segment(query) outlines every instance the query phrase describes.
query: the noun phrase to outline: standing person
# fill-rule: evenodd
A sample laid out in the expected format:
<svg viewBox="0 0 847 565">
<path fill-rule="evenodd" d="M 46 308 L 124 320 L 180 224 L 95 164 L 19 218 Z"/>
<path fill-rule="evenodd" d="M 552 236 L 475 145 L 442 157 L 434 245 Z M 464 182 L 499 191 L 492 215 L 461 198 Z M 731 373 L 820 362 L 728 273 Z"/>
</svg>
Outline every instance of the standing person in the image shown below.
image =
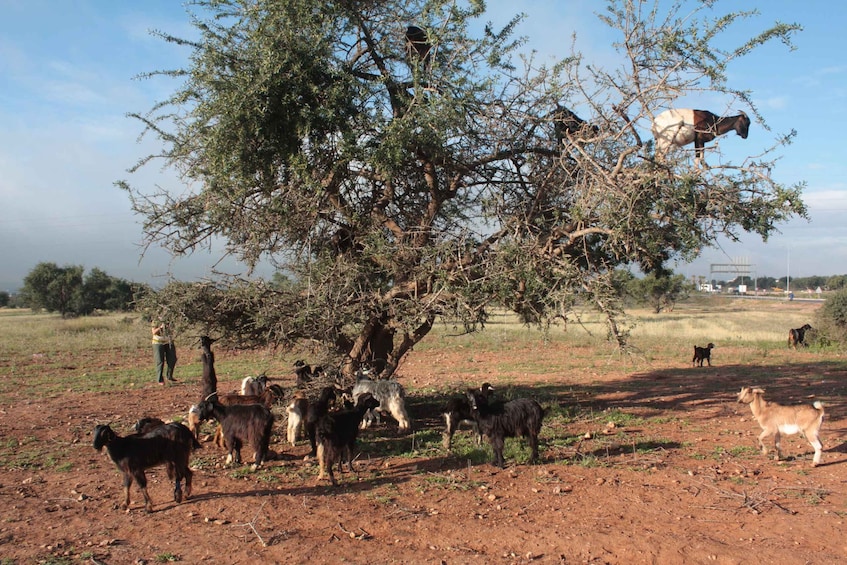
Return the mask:
<svg viewBox="0 0 847 565">
<path fill-rule="evenodd" d="M 166 324 L 162 321 L 154 320 L 151 328 L 153 349 L 158 381 L 158 385 L 164 385 L 164 377 L 166 373 L 168 381 L 177 382 L 173 375 L 177 359 L 172 337 Z M 167 365 L 167 372 L 163 371 Z"/>
</svg>

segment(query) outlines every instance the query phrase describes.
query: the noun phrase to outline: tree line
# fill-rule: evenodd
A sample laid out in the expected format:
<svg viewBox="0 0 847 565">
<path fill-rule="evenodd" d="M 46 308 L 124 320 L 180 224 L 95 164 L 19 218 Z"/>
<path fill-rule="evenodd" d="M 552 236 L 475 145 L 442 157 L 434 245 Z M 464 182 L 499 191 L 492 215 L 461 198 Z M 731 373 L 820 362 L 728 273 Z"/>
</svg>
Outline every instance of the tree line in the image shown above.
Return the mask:
<svg viewBox="0 0 847 565">
<path fill-rule="evenodd" d="M 35 266 L 24 279 L 24 283 L 19 293 L 13 297 L 7 292 L 0 292 L 0 306 L 28 307 L 32 309 L 61 314 L 63 317 L 89 315 L 97 311 L 129 311 L 134 309 L 138 300 L 152 292 L 151 286 L 111 276 L 99 268 L 93 268 L 86 275 L 83 265 L 68 265 L 61 267 L 51 262 L 42 262 Z"/>
</svg>

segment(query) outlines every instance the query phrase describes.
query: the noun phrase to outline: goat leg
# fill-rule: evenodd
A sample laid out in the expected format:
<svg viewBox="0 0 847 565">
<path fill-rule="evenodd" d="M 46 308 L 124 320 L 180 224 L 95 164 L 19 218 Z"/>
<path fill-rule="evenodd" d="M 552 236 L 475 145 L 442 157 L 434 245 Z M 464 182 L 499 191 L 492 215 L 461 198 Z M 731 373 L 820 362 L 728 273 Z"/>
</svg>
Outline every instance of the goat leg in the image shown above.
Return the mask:
<svg viewBox="0 0 847 565">
<path fill-rule="evenodd" d="M 152 501 L 148 493 L 146 486 L 140 489 L 144 497 L 145 501 L 145 513 L 153 513 L 153 508 Z"/>
<path fill-rule="evenodd" d="M 174 497 L 174 501 L 178 504 L 182 502 L 183 494 L 181 486 L 181 482 L 178 478 L 175 482 Z"/>
<path fill-rule="evenodd" d="M 328 474 L 333 486 L 337 486 L 337 482 L 332 469 L 333 465 L 332 461 L 327 461 L 328 455 L 324 446 L 323 443 L 319 443 L 317 449 L 317 456 L 320 471 L 317 480 L 317 485 Z"/>
<path fill-rule="evenodd" d="M 126 475 L 124 480 L 124 484 L 125 498 L 124 502 L 121 507 L 122 510 L 129 512 L 130 498 L 130 489 L 132 482 L 132 478 L 130 475 Z"/>
<path fill-rule="evenodd" d="M 492 446 L 494 454 L 494 465 L 504 469 L 505 463 L 503 454 L 504 446 L 504 442 L 503 438 L 494 437 L 491 441 Z"/>
<path fill-rule="evenodd" d="M 186 500 L 190 497 L 192 489 L 192 477 L 193 473 L 190 468 L 186 467 L 184 474 L 185 482 L 185 492 L 184 497 Z"/>
<path fill-rule="evenodd" d="M 531 455 L 531 462 L 535 464 L 538 460 L 538 438 L 536 434 L 530 433 L 528 436 L 528 441 L 530 445 L 532 454 Z"/>
<path fill-rule="evenodd" d="M 768 455 L 768 450 L 764 440 L 767 439 L 768 435 L 767 431 L 763 431 L 758 437 L 758 445 L 763 455 Z"/>
<path fill-rule="evenodd" d="M 817 466 L 820 462 L 822 451 L 822 443 L 819 438 L 816 436 L 809 440 L 810 443 L 813 447 L 815 451 L 813 462 L 813 466 Z"/>
</svg>

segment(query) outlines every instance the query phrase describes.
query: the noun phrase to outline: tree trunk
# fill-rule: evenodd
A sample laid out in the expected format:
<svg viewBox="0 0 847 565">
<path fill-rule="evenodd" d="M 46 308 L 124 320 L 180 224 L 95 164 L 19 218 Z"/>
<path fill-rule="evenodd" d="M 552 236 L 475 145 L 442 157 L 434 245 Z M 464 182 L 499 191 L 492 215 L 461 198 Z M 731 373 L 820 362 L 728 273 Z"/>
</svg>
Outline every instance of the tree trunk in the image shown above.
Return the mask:
<svg viewBox="0 0 847 565">
<path fill-rule="evenodd" d="M 371 319 L 365 326 L 353 345 L 342 367 L 342 375 L 348 379 L 353 379 L 357 370 L 364 366 L 370 367 L 378 378 L 388 378 L 394 375 L 402 359 L 413 347 L 417 343 L 429 333 L 434 323 L 434 315 L 429 315 L 412 333 L 404 333 L 402 338 L 395 346 L 395 339 L 396 331 L 386 316 Z"/>
</svg>

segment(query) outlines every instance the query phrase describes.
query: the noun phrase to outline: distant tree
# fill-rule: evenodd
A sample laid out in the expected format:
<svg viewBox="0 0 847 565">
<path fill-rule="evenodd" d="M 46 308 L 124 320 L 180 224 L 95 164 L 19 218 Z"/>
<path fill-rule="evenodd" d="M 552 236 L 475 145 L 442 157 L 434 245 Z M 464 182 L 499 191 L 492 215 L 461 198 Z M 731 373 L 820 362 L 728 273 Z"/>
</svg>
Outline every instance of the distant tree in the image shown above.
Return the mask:
<svg viewBox="0 0 847 565">
<path fill-rule="evenodd" d="M 843 288 L 847 287 L 847 275 L 834 275 L 827 278 L 825 286 L 828 290 L 839 290 Z"/>
<path fill-rule="evenodd" d="M 772 277 L 765 276 L 763 277 L 758 277 L 754 279 L 755 283 L 759 289 L 768 290 L 778 285 L 778 281 Z"/>
<path fill-rule="evenodd" d="M 58 312 L 64 317 L 75 313 L 75 301 L 78 301 L 83 283 L 83 266 L 72 266 L 58 267 L 55 263 L 43 262 L 35 266 L 25 278 L 21 292 L 25 297 L 26 302 L 32 309 L 43 309 L 49 312 Z"/>
<path fill-rule="evenodd" d="M 112 282 L 110 277 L 103 271 L 97 268 L 92 268 L 85 277 L 81 288 L 74 305 L 75 313 L 82 315 L 89 315 L 97 309 L 103 309 L 105 303 L 107 299 Z"/>
<path fill-rule="evenodd" d="M 8 292 L 4 291 L 0 291 L 0 307 L 6 307 L 10 304 L 11 298 L 10 294 Z"/>
<path fill-rule="evenodd" d="M 332 347 L 348 376 L 361 364 L 380 361 L 387 376 L 443 316 L 472 331 L 484 325 L 491 305 L 505 305 L 530 323 L 546 324 L 580 299 L 605 314 L 609 336 L 622 348 L 626 342 L 625 315 L 611 280 L 615 268 L 631 265 L 649 273 L 676 259 L 690 259 L 720 238 L 748 230 L 766 238 L 779 223 L 806 212 L 800 183 L 789 187 L 777 181 L 774 150 L 790 141 L 793 131 L 743 160 L 710 158 L 711 168 L 696 167 L 686 150 L 660 158 L 637 131 L 686 94 L 745 109 L 766 130 L 747 89 L 729 86 L 733 62 L 770 43 L 788 44 L 800 26 L 778 23 L 759 31 L 746 22 L 756 11 L 718 12 L 716 0 L 694 3 L 673 2 L 667 11 L 651 0 L 610 0 L 598 17 L 614 33 L 619 57 L 606 69 L 575 52 L 548 66 L 518 55 L 523 39 L 513 37 L 520 15 L 500 29 L 472 24 L 486 17 L 484 1 L 388 0 L 377 2 L 342 2 L 327 0 L 208 0 L 192 3 L 199 38 L 162 37 L 191 50 L 186 68 L 150 73 L 182 78 L 174 93 L 147 112 L 133 114 L 161 144 L 139 166 L 160 159 L 191 187 L 136 187 L 121 181 L 136 212 L 144 218 L 145 241 L 183 255 L 223 238 L 228 251 L 250 265 L 268 259 L 292 278 L 286 289 L 260 282 L 233 281 L 164 287 L 158 297 L 191 324 L 212 324 L 232 341 L 251 346 L 302 339 Z M 584 128 L 561 119 L 561 105 L 579 109 L 590 123 Z M 405 31 L 411 23 L 425 31 L 426 51 L 408 43 Z"/>
<path fill-rule="evenodd" d="M 113 277 L 98 268 L 93 268 L 85 277 L 82 287 L 74 304 L 75 313 L 82 315 L 88 315 L 96 310 L 117 311 L 125 311 L 131 309 L 140 285 L 119 278 Z"/>
<path fill-rule="evenodd" d="M 809 277 L 799 277 L 795 280 L 792 280 L 792 286 L 795 286 L 799 290 L 803 290 L 808 289 L 813 290 L 818 287 L 824 287 L 826 283 L 826 277 L 820 276 L 811 276 Z"/>
<path fill-rule="evenodd" d="M 687 298 L 692 288 L 684 275 L 679 274 L 675 275 L 671 271 L 652 272 L 641 279 L 633 278 L 629 285 L 629 294 L 641 302 L 649 305 L 656 314 L 660 313 L 664 310 L 672 311 L 678 301 Z"/>
<path fill-rule="evenodd" d="M 123 311 L 132 309 L 136 300 L 150 289 L 145 285 L 131 282 L 110 276 L 99 268 L 94 268 L 83 278 L 84 267 L 80 266 L 68 266 L 60 268 L 53 263 L 40 263 L 29 274 L 24 282 L 24 287 L 21 292 L 23 302 L 33 308 L 40 308 L 52 312 L 60 312 L 63 316 L 76 315 L 88 315 L 96 310 Z"/>
</svg>

